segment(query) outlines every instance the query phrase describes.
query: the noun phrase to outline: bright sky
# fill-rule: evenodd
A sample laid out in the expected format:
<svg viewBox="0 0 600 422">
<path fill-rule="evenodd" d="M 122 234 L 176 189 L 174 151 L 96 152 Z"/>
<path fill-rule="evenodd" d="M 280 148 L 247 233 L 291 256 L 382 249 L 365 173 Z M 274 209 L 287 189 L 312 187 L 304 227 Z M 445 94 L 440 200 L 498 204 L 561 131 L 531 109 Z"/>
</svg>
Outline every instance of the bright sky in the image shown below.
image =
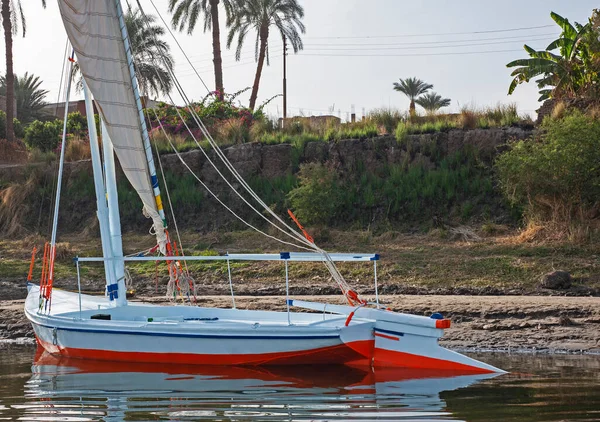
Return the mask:
<svg viewBox="0 0 600 422">
<path fill-rule="evenodd" d="M 307 32 L 304 38 L 305 50 L 297 55 L 288 56 L 288 115 L 312 115 L 331 114 L 331 108 L 344 119 L 354 106 L 359 119 L 363 110 L 389 106 L 407 110 L 408 99 L 392 89 L 392 84 L 400 78 L 415 76 L 433 85 L 436 92 L 453 100 L 450 110 L 455 111 L 466 105 L 484 106 L 514 102 L 518 104 L 520 112 L 530 114 L 539 107 L 537 90 L 534 84 L 520 86 L 512 96 L 507 96 L 511 72 L 504 65 L 513 59 L 527 57 L 521 46 L 526 43 L 537 49 L 542 49 L 561 33 L 550 17 L 551 10 L 576 22 L 584 23 L 598 4 L 595 0 L 440 0 L 418 1 L 396 0 L 299 0 L 304 7 Z M 16 73 L 20 75 L 27 71 L 41 77 L 44 82 L 43 88 L 51 91 L 47 101 L 53 102 L 57 99 L 66 39 L 56 2 L 49 0 L 47 10 L 42 9 L 40 0 L 26 0 L 24 4 L 28 27 L 27 38 L 17 37 L 14 43 L 14 64 Z M 222 22 L 222 35 L 225 88 L 227 92 L 234 92 L 252 85 L 255 71 L 253 34 L 248 36 L 240 63 L 234 60 L 234 51 L 225 49 L 226 29 Z M 192 36 L 175 34 L 209 88 L 214 89 L 211 35 L 201 33 L 202 22 Z M 264 68 L 260 86 L 258 104 L 282 91 L 282 41 L 278 34 L 272 32 L 270 42 L 271 66 Z M 198 100 L 206 94 L 206 90 L 194 74 L 171 38 L 167 38 L 176 60 L 176 71 L 189 97 Z M 274 116 L 282 116 L 282 101 L 279 97 L 268 105 L 267 111 Z M 171 21 L 167 11 L 168 0 L 154 0 L 165 20 Z M 149 0 L 142 0 L 146 13 L 156 14 Z M 4 43 L 0 43 L 2 66 L 4 70 Z M 250 94 L 240 97 L 246 106 Z"/>
</svg>

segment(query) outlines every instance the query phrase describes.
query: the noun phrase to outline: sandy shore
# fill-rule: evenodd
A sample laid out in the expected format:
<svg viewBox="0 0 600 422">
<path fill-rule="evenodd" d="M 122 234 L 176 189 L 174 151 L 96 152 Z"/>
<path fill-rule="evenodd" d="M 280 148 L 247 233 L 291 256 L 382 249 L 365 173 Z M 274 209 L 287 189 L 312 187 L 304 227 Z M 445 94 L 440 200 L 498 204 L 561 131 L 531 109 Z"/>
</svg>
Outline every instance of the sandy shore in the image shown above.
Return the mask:
<svg viewBox="0 0 600 422">
<path fill-rule="evenodd" d="M 528 351 L 555 353 L 600 353 L 600 298 L 585 297 L 534 296 L 428 296 L 390 295 L 381 297 L 383 303 L 396 311 L 427 315 L 437 311 L 452 319 L 453 325 L 446 332 L 441 342 L 444 346 L 457 350 Z M 0 342 L 5 341 L 33 342 L 33 331 L 23 312 L 23 300 L 2 300 L 0 304 Z M 285 310 L 285 298 L 280 296 L 236 296 L 236 306 L 241 309 L 264 309 Z M 226 296 L 203 296 L 200 301 L 200 306 L 231 307 L 231 298 Z M 342 303 L 340 295 L 332 296 L 293 296 L 297 299 Z M 164 297 L 142 297 L 146 302 L 163 303 Z"/>
</svg>

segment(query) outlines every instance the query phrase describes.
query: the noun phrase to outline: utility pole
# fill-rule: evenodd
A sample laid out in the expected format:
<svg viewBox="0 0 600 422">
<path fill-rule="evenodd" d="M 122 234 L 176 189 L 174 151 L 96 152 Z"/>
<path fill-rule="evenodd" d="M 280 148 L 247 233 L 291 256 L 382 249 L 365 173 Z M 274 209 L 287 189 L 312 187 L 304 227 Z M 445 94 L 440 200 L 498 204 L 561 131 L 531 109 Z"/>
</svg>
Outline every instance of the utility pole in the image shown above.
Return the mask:
<svg viewBox="0 0 600 422">
<path fill-rule="evenodd" d="M 283 36 L 283 115 L 284 123 L 287 116 L 287 88 L 286 67 L 287 45 L 286 38 L 287 37 Z"/>
</svg>

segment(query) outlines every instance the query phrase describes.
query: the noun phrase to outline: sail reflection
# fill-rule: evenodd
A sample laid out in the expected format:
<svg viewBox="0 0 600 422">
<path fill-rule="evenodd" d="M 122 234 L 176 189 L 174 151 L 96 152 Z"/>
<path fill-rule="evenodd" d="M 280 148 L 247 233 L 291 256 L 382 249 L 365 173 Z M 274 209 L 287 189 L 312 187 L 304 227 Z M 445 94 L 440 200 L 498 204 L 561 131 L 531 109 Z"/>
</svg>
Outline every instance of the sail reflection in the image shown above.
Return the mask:
<svg viewBox="0 0 600 422">
<path fill-rule="evenodd" d="M 94 420 L 223 420 L 227 421 L 250 420 L 407 420 L 411 419 L 444 420 L 454 419 L 440 396 L 440 392 L 462 388 L 482 380 L 493 378 L 496 374 L 472 375 L 467 373 L 391 368 L 373 369 L 366 367 L 336 366 L 232 367 L 165 365 L 90 361 L 60 358 L 39 350 L 32 367 L 32 376 L 24 388 L 28 403 L 23 420 L 66 420 L 71 421 Z"/>
</svg>

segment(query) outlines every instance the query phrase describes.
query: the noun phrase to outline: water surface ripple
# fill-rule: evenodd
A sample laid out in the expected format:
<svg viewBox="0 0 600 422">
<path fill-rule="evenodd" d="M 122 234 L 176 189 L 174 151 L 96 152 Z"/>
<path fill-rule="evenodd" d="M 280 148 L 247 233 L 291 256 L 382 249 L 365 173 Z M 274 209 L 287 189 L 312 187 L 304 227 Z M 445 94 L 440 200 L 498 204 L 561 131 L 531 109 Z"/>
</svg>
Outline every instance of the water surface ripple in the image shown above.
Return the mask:
<svg viewBox="0 0 600 422">
<path fill-rule="evenodd" d="M 148 420 L 267 421 L 434 421 L 595 421 L 600 420 L 600 356 L 550 356 L 483 354 L 474 357 L 512 372 L 501 376 L 482 376 L 444 373 L 438 371 L 388 370 L 327 366 L 252 368 L 165 365 L 158 367 L 144 364 L 106 363 L 59 359 L 27 347 L 0 348 L 0 420 L 45 421 L 144 421 Z"/>
</svg>

